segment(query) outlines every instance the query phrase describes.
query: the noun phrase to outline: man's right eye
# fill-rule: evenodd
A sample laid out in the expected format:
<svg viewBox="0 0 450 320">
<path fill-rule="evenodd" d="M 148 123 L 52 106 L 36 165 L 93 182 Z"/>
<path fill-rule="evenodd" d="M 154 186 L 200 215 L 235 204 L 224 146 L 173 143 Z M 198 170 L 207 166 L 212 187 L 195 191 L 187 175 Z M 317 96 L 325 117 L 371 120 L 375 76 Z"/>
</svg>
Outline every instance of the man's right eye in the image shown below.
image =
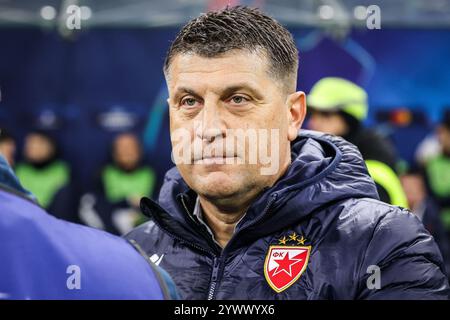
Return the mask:
<svg viewBox="0 0 450 320">
<path fill-rule="evenodd" d="M 186 107 L 191 108 L 196 106 L 197 100 L 194 98 L 186 98 L 181 101 L 181 105 Z"/>
</svg>

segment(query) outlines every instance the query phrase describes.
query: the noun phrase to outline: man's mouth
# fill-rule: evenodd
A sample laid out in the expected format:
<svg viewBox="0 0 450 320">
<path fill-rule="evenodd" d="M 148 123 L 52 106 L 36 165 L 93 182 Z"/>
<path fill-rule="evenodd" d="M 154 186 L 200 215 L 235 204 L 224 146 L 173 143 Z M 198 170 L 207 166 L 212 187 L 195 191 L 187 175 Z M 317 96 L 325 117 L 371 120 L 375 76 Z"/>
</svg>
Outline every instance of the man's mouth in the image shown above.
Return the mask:
<svg viewBox="0 0 450 320">
<path fill-rule="evenodd" d="M 236 156 L 212 156 L 210 157 L 205 157 L 195 160 L 194 159 L 194 164 L 212 165 L 213 164 L 231 164 L 235 162 L 235 160 Z"/>
</svg>

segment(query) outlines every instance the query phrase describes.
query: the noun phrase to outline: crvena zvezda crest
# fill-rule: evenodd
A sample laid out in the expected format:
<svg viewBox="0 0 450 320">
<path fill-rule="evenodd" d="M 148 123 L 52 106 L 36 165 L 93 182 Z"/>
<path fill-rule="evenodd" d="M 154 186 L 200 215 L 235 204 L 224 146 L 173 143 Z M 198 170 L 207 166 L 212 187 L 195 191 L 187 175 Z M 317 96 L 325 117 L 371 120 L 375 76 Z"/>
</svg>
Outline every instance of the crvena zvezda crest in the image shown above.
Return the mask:
<svg viewBox="0 0 450 320">
<path fill-rule="evenodd" d="M 269 285 L 277 292 L 281 292 L 289 287 L 298 280 L 306 268 L 311 250 L 311 246 L 270 246 L 269 250 L 266 257 L 264 268 L 265 277 Z"/>
</svg>

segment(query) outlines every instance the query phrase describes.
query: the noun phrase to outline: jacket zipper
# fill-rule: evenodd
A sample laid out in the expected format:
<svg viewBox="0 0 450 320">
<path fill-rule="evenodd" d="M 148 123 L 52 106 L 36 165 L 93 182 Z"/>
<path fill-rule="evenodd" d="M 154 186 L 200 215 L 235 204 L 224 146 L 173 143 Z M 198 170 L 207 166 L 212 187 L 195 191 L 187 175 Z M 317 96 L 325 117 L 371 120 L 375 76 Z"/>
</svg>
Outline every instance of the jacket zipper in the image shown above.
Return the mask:
<svg viewBox="0 0 450 320">
<path fill-rule="evenodd" d="M 219 281 L 219 273 L 221 265 L 220 259 L 221 261 L 222 253 L 220 256 L 214 255 L 213 262 L 213 268 L 207 296 L 207 300 L 213 300 L 215 295 L 215 291 Z M 188 215 L 190 219 L 196 223 L 191 216 L 191 215 L 186 205 L 184 195 L 182 195 L 181 198 L 181 202 L 187 215 Z M 210 237 L 209 233 L 206 237 Z"/>
<path fill-rule="evenodd" d="M 220 267 L 221 267 L 220 258 L 221 257 L 215 257 L 213 263 L 213 269 L 212 273 L 211 280 L 208 292 L 207 300 L 213 300 L 215 295 L 215 290 L 217 286 L 219 279 L 218 279 Z"/>
<path fill-rule="evenodd" d="M 215 299 L 215 297 L 216 289 L 221 279 L 221 273 L 220 275 L 221 267 L 221 261 L 225 255 L 225 249 L 224 249 L 219 257 L 216 256 L 213 261 L 213 269 L 212 273 L 211 280 L 208 292 L 207 300 L 211 300 Z M 251 226 L 253 226 L 260 222 L 268 213 L 271 206 L 276 199 L 278 195 L 274 194 L 267 204 L 263 211 L 263 213 L 260 218 L 253 223 L 249 226 L 247 228 Z M 185 208 L 187 210 L 186 205 Z"/>
</svg>

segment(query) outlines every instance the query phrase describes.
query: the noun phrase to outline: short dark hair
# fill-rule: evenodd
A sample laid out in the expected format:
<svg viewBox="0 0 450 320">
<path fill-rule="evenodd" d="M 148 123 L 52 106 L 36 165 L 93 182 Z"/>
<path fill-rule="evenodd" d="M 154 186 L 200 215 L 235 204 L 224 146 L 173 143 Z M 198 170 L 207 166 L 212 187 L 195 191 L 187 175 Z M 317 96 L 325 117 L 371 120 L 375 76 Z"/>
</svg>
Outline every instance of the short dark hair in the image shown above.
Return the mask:
<svg viewBox="0 0 450 320">
<path fill-rule="evenodd" d="M 193 53 L 205 57 L 215 57 L 232 50 L 238 49 L 253 52 L 264 50 L 269 62 L 269 71 L 279 79 L 285 79 L 296 74 L 298 66 L 298 51 L 292 36 L 290 32 L 274 19 L 264 14 L 257 9 L 244 6 L 226 7 L 222 10 L 205 13 L 187 23 L 180 31 L 170 47 L 165 60 L 164 69 L 166 75 L 173 58 L 179 53 Z"/>
</svg>

